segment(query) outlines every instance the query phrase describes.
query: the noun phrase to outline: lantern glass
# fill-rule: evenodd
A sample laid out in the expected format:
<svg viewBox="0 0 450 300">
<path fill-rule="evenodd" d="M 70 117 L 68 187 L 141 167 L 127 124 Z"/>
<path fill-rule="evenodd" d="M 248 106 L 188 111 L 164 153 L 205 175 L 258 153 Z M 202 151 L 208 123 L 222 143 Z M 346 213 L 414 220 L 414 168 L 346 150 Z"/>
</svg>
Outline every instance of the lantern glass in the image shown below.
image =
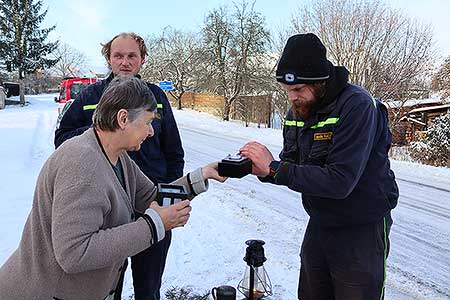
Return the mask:
<svg viewBox="0 0 450 300">
<path fill-rule="evenodd" d="M 238 288 L 244 295 L 247 299 L 251 300 L 255 300 L 260 299 L 269 295 L 271 295 L 271 283 L 266 271 L 263 266 L 259 267 L 255 267 L 247 265 L 244 274 L 243 278 L 239 284 Z M 250 268 L 253 268 L 254 272 L 253 287 L 253 299 L 249 299 L 250 295 L 249 291 L 250 285 Z"/>
</svg>

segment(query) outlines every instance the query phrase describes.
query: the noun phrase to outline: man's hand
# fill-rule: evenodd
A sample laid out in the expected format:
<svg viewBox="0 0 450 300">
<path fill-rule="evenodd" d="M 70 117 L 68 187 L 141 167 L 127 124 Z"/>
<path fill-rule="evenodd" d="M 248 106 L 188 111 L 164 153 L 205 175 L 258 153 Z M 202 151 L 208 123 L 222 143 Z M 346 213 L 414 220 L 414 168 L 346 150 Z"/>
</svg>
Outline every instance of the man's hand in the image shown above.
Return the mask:
<svg viewBox="0 0 450 300">
<path fill-rule="evenodd" d="M 157 202 L 153 201 L 150 206 L 150 208 L 154 209 L 160 216 L 164 225 L 165 230 L 167 231 L 177 227 L 184 226 L 187 222 L 190 216 L 190 212 L 192 208 L 191 208 L 189 200 L 184 200 L 178 203 L 165 207 L 159 206 Z"/>
<path fill-rule="evenodd" d="M 270 174 L 270 170 L 269 165 L 274 159 L 273 155 L 271 153 L 266 146 L 257 142 L 253 141 L 246 144 L 240 149 L 240 154 L 248 158 L 252 161 L 252 174 L 262 177 L 265 177 Z"/>
<path fill-rule="evenodd" d="M 217 181 L 222 182 L 226 181 L 228 178 L 229 177 L 225 177 L 219 176 L 218 171 L 218 162 L 214 162 L 202 167 L 202 174 L 204 179 L 213 179 Z"/>
</svg>

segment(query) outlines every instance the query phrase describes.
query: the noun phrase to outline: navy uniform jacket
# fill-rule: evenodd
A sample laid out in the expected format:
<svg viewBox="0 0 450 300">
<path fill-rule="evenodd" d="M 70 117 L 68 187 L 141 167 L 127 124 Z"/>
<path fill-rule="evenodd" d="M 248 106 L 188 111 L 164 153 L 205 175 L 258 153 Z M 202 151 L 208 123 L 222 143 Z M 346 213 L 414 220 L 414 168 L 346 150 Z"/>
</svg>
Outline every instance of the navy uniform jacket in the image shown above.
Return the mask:
<svg viewBox="0 0 450 300">
<path fill-rule="evenodd" d="M 147 83 L 148 86 L 153 93 L 157 101 L 158 105 L 157 111 L 161 115 L 161 119 L 155 119 L 152 123 L 154 131 L 154 136 L 144 140 L 139 151 L 127 152 L 130 156 L 137 164 L 146 176 L 155 183 L 164 183 L 171 182 L 183 175 L 184 161 L 184 153 L 178 129 L 169 103 L 165 94 L 160 88 L 153 84 Z M 64 141 L 73 137 L 81 134 L 92 125 L 92 116 L 103 92 L 113 77 L 111 74 L 107 79 L 91 84 L 79 94 L 75 100 L 63 116 L 59 125 L 55 132 L 55 148 L 59 147 Z"/>
<path fill-rule="evenodd" d="M 335 67 L 334 82 L 330 84 L 332 92 L 328 93 L 329 99 L 311 117 L 304 121 L 294 119 L 292 110 L 288 113 L 283 131 L 284 143 L 275 177 L 261 179 L 286 186 L 295 191 L 301 192 L 303 204 L 312 221 L 324 226 L 342 226 L 375 222 L 387 215 L 397 205 L 398 189 L 388 158 L 388 153 L 391 143 L 391 134 L 388 127 L 387 109 L 382 103 L 373 99 L 369 93 L 361 87 L 347 83 L 348 74 L 344 67 Z"/>
</svg>

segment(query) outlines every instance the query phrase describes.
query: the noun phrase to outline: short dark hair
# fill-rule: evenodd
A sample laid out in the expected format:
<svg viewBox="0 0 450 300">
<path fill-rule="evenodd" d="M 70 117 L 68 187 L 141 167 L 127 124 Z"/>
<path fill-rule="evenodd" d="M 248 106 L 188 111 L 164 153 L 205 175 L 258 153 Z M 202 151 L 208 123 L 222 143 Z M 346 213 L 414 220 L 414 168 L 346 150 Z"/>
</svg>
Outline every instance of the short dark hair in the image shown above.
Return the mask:
<svg viewBox="0 0 450 300">
<path fill-rule="evenodd" d="M 133 32 L 123 32 L 113 37 L 110 41 L 105 44 L 101 44 L 102 48 L 101 52 L 107 61 L 109 61 L 111 53 L 111 47 L 112 43 L 116 38 L 121 37 L 129 37 L 135 40 L 139 47 L 141 56 L 143 58 L 145 58 L 148 53 L 147 47 L 146 47 L 144 39 L 140 36 Z"/>
<path fill-rule="evenodd" d="M 94 127 L 107 131 L 114 131 L 119 128 L 117 120 L 117 114 L 120 109 L 126 109 L 128 112 L 130 121 L 132 122 L 139 118 L 143 112 L 148 111 L 154 112 L 158 106 L 154 95 L 145 82 L 137 77 L 127 76 L 118 76 L 113 79 L 105 90 L 95 110 L 92 118 Z"/>
</svg>

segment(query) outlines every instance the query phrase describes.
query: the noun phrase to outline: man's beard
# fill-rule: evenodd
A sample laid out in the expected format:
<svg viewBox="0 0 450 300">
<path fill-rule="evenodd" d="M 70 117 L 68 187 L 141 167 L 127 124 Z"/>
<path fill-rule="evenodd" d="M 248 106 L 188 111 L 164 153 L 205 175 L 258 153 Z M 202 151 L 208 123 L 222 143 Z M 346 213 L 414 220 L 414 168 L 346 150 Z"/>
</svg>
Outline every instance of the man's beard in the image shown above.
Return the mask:
<svg viewBox="0 0 450 300">
<path fill-rule="evenodd" d="M 302 100 L 298 102 L 298 104 L 292 103 L 292 107 L 294 114 L 295 120 L 306 120 L 319 109 L 324 101 L 326 89 L 326 84 L 321 84 L 319 85 L 313 85 L 312 90 L 314 98 L 310 100 Z"/>
<path fill-rule="evenodd" d="M 295 119 L 298 120 L 305 120 L 309 118 L 315 110 L 316 106 L 317 107 L 316 103 L 318 102 L 318 99 L 314 98 L 313 100 L 305 101 L 300 102 L 297 104 L 294 103 L 292 106 L 294 114 Z"/>
</svg>

